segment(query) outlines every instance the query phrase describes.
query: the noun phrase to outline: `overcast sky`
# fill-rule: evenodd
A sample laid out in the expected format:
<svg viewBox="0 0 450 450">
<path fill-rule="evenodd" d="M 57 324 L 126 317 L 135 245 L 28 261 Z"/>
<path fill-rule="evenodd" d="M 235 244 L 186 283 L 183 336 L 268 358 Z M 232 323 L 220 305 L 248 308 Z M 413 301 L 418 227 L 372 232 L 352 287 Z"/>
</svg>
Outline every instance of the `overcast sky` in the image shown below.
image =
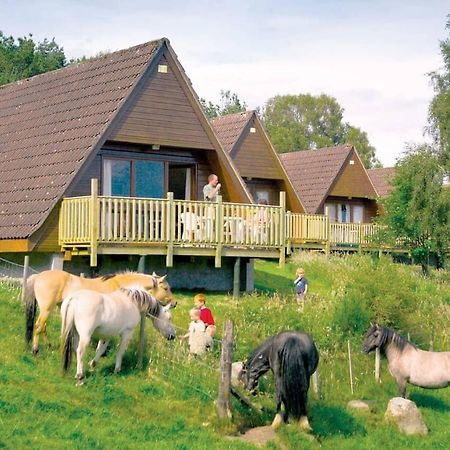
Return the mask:
<svg viewBox="0 0 450 450">
<path fill-rule="evenodd" d="M 423 130 L 427 120 L 427 109 L 433 94 L 427 73 L 442 66 L 438 43 L 446 37 L 445 25 L 450 9 L 449 0 L 372 0 L 222 1 L 186 0 L 180 1 L 68 0 L 0 0 L 0 29 L 5 34 L 17 37 L 32 33 L 36 41 L 52 37 L 63 47 L 68 58 L 94 55 L 101 51 L 113 51 L 165 36 L 169 38 L 173 47 L 199 95 L 209 100 L 218 101 L 220 89 L 228 89 L 238 94 L 252 109 L 263 105 L 267 99 L 277 94 L 322 93 L 334 96 L 344 109 L 344 120 L 367 132 L 371 143 L 376 147 L 378 157 L 385 166 L 393 165 L 404 149 L 405 143 L 424 141 Z"/>
</svg>

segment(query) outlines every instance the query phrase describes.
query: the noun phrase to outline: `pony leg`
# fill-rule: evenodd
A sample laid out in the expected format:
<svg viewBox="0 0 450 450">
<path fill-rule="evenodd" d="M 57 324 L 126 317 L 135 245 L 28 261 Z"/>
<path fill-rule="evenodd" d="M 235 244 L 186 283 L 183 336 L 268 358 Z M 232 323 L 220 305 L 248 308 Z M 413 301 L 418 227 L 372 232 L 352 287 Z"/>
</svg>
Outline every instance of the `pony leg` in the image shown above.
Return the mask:
<svg viewBox="0 0 450 450">
<path fill-rule="evenodd" d="M 39 351 L 39 335 L 43 332 L 45 337 L 46 335 L 46 322 L 48 318 L 49 312 L 44 310 L 45 311 L 40 311 L 40 313 L 36 322 L 35 329 L 33 335 L 33 340 L 32 353 L 36 355 Z M 47 339 L 48 341 L 48 336 Z"/>
<path fill-rule="evenodd" d="M 406 380 L 404 379 L 396 379 L 398 388 L 399 396 L 403 398 L 406 398 Z"/>
<path fill-rule="evenodd" d="M 90 337 L 80 336 L 79 335 L 79 339 L 77 349 L 77 371 L 76 376 L 77 382 L 77 386 L 84 384 L 84 378 L 83 367 L 84 357 L 90 341 Z"/>
<path fill-rule="evenodd" d="M 133 333 L 133 330 L 125 330 L 122 335 L 121 337 L 121 341 L 117 352 L 116 361 L 114 372 L 117 373 L 121 371 L 121 367 L 123 356 L 131 338 Z"/>
<path fill-rule="evenodd" d="M 281 408 L 282 400 L 281 396 L 282 388 L 282 381 L 280 377 L 277 377 L 276 380 L 276 414 L 271 425 L 272 428 L 275 429 L 279 428 L 285 421 L 285 419 L 281 413 Z"/>
<path fill-rule="evenodd" d="M 89 365 L 91 370 L 93 370 L 103 354 L 104 354 L 108 345 L 109 341 L 103 340 L 99 340 L 95 356 L 94 357 L 90 362 Z"/>
<path fill-rule="evenodd" d="M 308 432 L 308 433 L 313 431 L 309 423 L 309 421 L 306 415 L 301 417 L 298 423 L 299 428 L 303 431 Z"/>
</svg>

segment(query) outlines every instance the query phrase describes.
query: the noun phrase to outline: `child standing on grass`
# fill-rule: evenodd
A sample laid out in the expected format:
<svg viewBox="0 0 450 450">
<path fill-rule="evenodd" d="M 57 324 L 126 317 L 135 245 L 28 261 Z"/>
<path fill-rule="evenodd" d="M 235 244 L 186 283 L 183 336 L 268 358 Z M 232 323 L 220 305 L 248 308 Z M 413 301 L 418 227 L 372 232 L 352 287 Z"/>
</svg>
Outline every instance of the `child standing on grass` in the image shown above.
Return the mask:
<svg viewBox="0 0 450 450">
<path fill-rule="evenodd" d="M 298 268 L 296 272 L 296 278 L 294 282 L 295 289 L 296 293 L 296 299 L 301 312 L 304 308 L 304 300 L 308 290 L 308 281 L 305 276 L 305 272 L 303 268 Z"/>
<path fill-rule="evenodd" d="M 194 298 L 195 307 L 200 310 L 200 318 L 206 326 L 206 332 L 212 337 L 214 337 L 216 329 L 215 322 L 211 310 L 205 306 L 206 300 L 206 296 L 203 294 L 196 294 Z"/>
<path fill-rule="evenodd" d="M 206 327 L 204 322 L 200 318 L 200 310 L 196 308 L 190 309 L 190 315 L 191 323 L 190 321 L 188 332 L 184 335 L 179 338 L 183 340 L 188 339 L 188 342 L 190 353 L 194 355 L 200 355 L 204 353 L 208 347 L 211 347 L 212 342 L 212 338 L 206 332 Z"/>
</svg>

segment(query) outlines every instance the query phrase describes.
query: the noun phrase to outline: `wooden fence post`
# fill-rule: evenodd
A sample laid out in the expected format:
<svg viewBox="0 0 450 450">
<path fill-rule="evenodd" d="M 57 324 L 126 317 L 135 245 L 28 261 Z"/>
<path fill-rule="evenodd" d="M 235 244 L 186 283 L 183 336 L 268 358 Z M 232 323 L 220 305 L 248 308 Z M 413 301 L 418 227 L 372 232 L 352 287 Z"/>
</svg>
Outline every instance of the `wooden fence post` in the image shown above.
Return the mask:
<svg viewBox="0 0 450 450">
<path fill-rule="evenodd" d="M 351 351 L 351 347 L 350 340 L 348 340 L 348 354 L 349 366 L 349 370 L 350 384 L 352 396 L 354 394 L 353 379 L 352 366 Z"/>
<path fill-rule="evenodd" d="M 375 351 L 375 381 L 379 383 L 380 381 L 380 361 L 381 363 L 380 354 L 380 349 L 377 347 Z"/>
<path fill-rule="evenodd" d="M 315 371 L 312 376 L 312 380 L 313 390 L 317 398 L 321 397 L 320 396 L 320 378 L 318 368 Z"/>
<path fill-rule="evenodd" d="M 145 345 L 145 326 L 146 314 L 143 312 L 141 312 L 140 325 L 139 341 L 138 346 L 137 365 L 136 366 L 138 370 L 142 370 L 143 366 L 143 360 Z"/>
<path fill-rule="evenodd" d="M 222 341 L 222 348 L 220 364 L 220 370 L 219 393 L 217 405 L 218 415 L 221 418 L 231 418 L 231 405 L 230 401 L 231 383 L 231 371 L 233 347 L 233 324 L 231 320 L 226 320 L 224 327 L 224 333 Z"/>
<path fill-rule="evenodd" d="M 25 298 L 26 284 L 28 278 L 29 272 L 29 255 L 25 255 L 24 260 L 24 264 L 22 282 L 22 287 L 21 298 L 23 304 L 25 302 Z"/>
</svg>

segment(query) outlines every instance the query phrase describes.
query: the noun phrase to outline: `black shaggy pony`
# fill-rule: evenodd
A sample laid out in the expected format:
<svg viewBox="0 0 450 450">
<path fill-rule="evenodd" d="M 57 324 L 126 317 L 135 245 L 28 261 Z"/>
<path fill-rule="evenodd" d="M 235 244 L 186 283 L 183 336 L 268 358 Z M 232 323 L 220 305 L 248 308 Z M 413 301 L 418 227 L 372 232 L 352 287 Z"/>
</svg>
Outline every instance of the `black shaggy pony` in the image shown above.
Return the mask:
<svg viewBox="0 0 450 450">
<path fill-rule="evenodd" d="M 247 390 L 255 390 L 259 377 L 270 369 L 274 372 L 276 393 L 276 413 L 272 426 L 276 428 L 291 418 L 299 422 L 300 428 L 311 432 L 307 416 L 307 397 L 311 376 L 316 370 L 319 360 L 319 354 L 312 338 L 305 333 L 294 331 L 286 331 L 269 338 L 257 347 L 251 354 L 245 363 L 239 377 Z M 282 417 L 281 413 L 281 407 L 283 403 L 285 411 Z"/>
</svg>

